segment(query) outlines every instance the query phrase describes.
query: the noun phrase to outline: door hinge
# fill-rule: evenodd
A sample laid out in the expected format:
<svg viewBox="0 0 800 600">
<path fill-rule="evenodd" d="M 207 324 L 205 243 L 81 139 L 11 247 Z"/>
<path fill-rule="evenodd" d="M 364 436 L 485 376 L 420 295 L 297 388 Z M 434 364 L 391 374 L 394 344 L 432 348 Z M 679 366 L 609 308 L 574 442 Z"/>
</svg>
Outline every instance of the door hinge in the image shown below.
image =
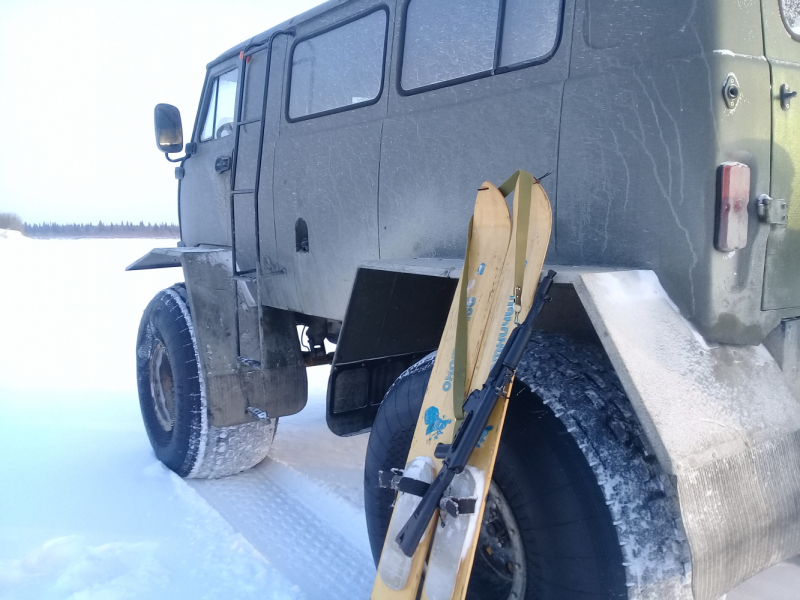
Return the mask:
<svg viewBox="0 0 800 600">
<path fill-rule="evenodd" d="M 771 224 L 786 226 L 788 221 L 788 208 L 786 200 L 774 199 L 764 193 L 758 198 L 757 207 L 758 215 L 761 221 Z"/>
<path fill-rule="evenodd" d="M 260 420 L 269 420 L 268 413 L 256 407 L 250 406 L 246 410 L 255 417 Z"/>
</svg>

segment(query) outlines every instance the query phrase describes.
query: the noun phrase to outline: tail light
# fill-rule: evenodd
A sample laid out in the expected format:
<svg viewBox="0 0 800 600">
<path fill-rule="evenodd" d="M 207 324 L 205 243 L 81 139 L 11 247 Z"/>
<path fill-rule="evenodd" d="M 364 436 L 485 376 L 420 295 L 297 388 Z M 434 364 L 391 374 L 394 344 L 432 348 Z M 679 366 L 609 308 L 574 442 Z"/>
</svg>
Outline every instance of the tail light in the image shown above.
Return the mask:
<svg viewBox="0 0 800 600">
<path fill-rule="evenodd" d="M 750 168 L 746 165 L 736 162 L 724 162 L 718 168 L 717 195 L 717 219 L 715 235 L 715 247 L 722 252 L 728 252 L 745 247 L 747 243 L 748 229 L 748 209 L 750 190 Z"/>
</svg>

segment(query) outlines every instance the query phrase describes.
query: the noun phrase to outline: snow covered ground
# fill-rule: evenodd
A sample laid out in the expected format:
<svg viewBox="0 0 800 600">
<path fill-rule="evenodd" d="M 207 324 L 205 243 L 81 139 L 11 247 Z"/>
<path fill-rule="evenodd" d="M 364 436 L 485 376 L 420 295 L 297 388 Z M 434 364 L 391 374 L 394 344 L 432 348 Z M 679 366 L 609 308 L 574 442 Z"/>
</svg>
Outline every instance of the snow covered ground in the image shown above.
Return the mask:
<svg viewBox="0 0 800 600">
<path fill-rule="evenodd" d="M 173 245 L 172 240 L 32 240 L 0 231 L 0 600 L 245 599 L 367 599 L 374 574 L 363 517 L 362 470 L 367 437 L 337 438 L 326 429 L 324 404 L 327 367 L 311 369 L 309 405 L 301 414 L 281 419 L 271 456 L 252 471 L 222 480 L 185 482 L 161 466 L 154 458 L 141 423 L 135 387 L 134 344 L 140 314 L 154 293 L 182 278 L 178 269 L 124 273 L 124 267 L 156 245 Z M 728 600 L 790 600 L 800 588 L 800 561 L 780 564 L 728 594 Z"/>
<path fill-rule="evenodd" d="M 124 267 L 156 245 L 175 245 L 173 240 L 31 240 L 12 233 L 0 240 L 0 599 L 68 599 L 83 600 L 217 598 L 245 599 L 344 598 L 367 597 L 374 574 L 362 512 L 361 483 L 366 437 L 340 439 L 326 431 L 324 413 L 325 367 L 310 371 L 311 399 L 304 413 L 281 420 L 272 456 L 251 472 L 227 480 L 186 483 L 156 462 L 141 423 L 135 386 L 134 344 L 140 314 L 154 293 L 182 278 L 178 269 L 125 273 Z"/>
</svg>

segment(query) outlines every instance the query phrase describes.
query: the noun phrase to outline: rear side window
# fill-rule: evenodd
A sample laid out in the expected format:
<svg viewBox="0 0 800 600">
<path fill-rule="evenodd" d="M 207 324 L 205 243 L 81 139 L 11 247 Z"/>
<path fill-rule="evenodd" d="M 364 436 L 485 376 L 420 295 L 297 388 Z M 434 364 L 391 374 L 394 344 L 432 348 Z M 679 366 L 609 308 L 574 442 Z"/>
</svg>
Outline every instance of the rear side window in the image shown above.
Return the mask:
<svg viewBox="0 0 800 600">
<path fill-rule="evenodd" d="M 780 0 L 781 12 L 785 25 L 796 39 L 800 38 L 800 0 Z"/>
<path fill-rule="evenodd" d="M 554 51 L 560 30 L 561 8 L 561 0 L 506 0 L 505 5 L 499 59 L 499 67 L 510 67 L 547 57 Z"/>
<path fill-rule="evenodd" d="M 382 8 L 296 42 L 292 51 L 288 114 L 289 121 L 298 120 L 374 103 L 380 97 L 383 81 L 388 15 L 386 9 Z"/>
<path fill-rule="evenodd" d="M 234 69 L 218 76 L 213 79 L 204 123 L 200 138 L 201 142 L 224 137 L 233 133 L 233 123 L 235 116 L 235 108 L 238 71 Z"/>
<path fill-rule="evenodd" d="M 406 9 L 400 87 L 403 92 L 419 91 L 470 79 L 478 76 L 547 60 L 554 52 L 559 38 L 562 9 L 560 0 L 409 0 Z"/>
</svg>

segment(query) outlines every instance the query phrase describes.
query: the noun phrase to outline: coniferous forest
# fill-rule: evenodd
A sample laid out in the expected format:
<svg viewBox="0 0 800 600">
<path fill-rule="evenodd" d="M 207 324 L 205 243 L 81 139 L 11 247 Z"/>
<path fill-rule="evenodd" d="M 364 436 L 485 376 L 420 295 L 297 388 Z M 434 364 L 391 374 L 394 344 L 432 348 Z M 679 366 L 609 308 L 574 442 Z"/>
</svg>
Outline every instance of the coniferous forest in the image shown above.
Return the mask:
<svg viewBox="0 0 800 600">
<path fill-rule="evenodd" d="M 163 223 L 145 223 L 141 221 L 137 224 L 128 222 L 106 224 L 101 221 L 96 224 L 59 224 L 55 223 L 25 224 L 24 235 L 35 238 L 63 238 L 86 237 L 121 238 L 172 238 L 176 239 L 180 237 L 178 225 Z"/>
<path fill-rule="evenodd" d="M 84 224 L 74 223 L 70 224 L 48 223 L 24 223 L 15 215 L 11 213 L 0 213 L 0 228 L 12 229 L 20 231 L 26 236 L 34 238 L 82 238 L 89 237 L 112 238 L 171 238 L 176 239 L 180 237 L 178 225 L 163 223 L 146 223 L 142 221 L 138 223 L 125 222 L 119 223 L 105 223 L 101 221 L 96 224 Z"/>
</svg>

